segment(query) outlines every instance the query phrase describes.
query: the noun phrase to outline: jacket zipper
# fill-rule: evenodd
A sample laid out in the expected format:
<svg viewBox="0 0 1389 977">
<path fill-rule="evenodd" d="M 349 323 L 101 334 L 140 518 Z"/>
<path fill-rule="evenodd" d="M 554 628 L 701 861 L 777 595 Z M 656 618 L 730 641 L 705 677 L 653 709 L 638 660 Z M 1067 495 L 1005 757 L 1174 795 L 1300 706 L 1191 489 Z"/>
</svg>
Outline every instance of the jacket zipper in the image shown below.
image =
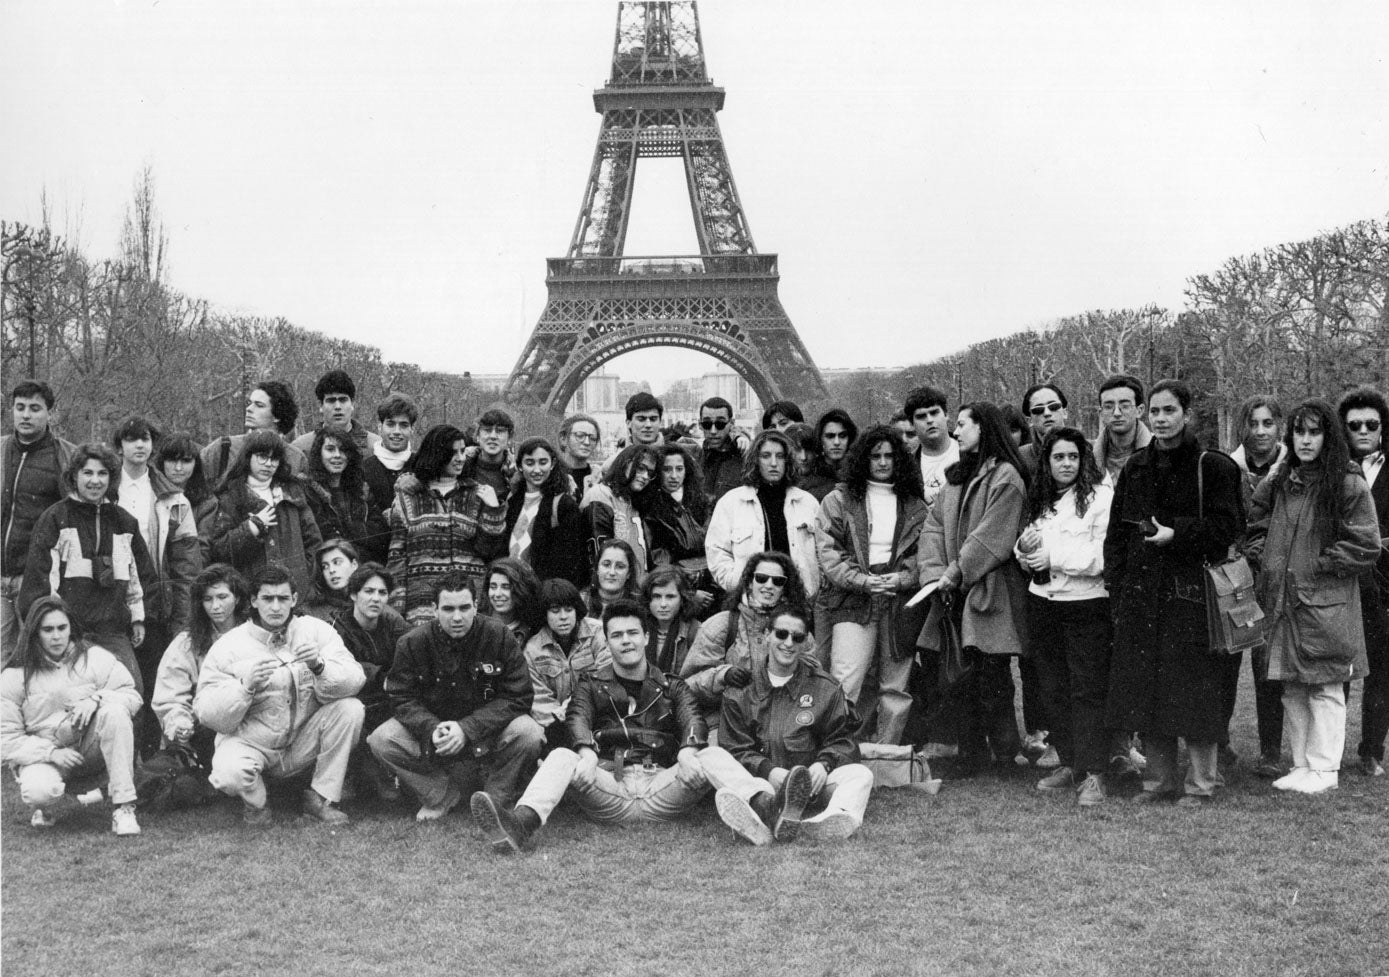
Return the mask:
<svg viewBox="0 0 1389 977">
<path fill-rule="evenodd" d="M 16 469 L 11 488 L 11 498 L 12 502 L 10 518 L 5 530 L 3 548 L 7 550 L 17 507 L 17 495 L 19 479 L 28 456 L 28 452 L 21 452 L 19 463 Z"/>
</svg>

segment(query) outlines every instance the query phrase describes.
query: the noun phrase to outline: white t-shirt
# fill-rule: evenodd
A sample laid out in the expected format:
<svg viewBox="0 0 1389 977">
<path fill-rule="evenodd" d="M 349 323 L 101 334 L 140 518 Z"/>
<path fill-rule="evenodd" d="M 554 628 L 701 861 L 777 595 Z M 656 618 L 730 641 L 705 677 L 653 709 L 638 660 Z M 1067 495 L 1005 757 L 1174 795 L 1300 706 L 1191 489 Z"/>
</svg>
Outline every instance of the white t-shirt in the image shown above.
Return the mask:
<svg viewBox="0 0 1389 977">
<path fill-rule="evenodd" d="M 958 443 L 950 437 L 945 451 L 935 456 L 929 455 L 923 446 L 920 456 L 920 462 L 925 500 L 928 505 L 933 504 L 935 497 L 945 484 L 945 469 L 959 460 L 960 453 Z"/>
</svg>

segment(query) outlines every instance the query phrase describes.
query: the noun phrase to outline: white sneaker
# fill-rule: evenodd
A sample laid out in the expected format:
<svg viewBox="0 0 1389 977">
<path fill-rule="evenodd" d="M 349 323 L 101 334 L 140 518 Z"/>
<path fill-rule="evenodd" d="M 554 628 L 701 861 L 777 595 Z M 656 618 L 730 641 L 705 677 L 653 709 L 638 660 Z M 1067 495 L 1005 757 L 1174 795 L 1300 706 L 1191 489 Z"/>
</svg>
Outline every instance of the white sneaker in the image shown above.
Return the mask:
<svg viewBox="0 0 1389 977">
<path fill-rule="evenodd" d="M 843 812 L 836 812 L 819 819 L 802 821 L 800 828 L 800 838 L 815 841 L 843 841 L 853 835 L 858 826 L 850 814 Z"/>
<path fill-rule="evenodd" d="M 1285 791 L 1290 790 L 1299 790 L 1298 786 L 1305 776 L 1311 772 L 1308 767 L 1294 767 L 1289 773 L 1273 781 L 1272 786 L 1276 789 Z"/>
<path fill-rule="evenodd" d="M 1294 784 L 1290 789 L 1297 792 L 1308 794 L 1315 794 L 1337 789 L 1339 785 L 1339 776 L 1337 771 L 1316 771 L 1308 769 L 1301 780 Z"/>
<path fill-rule="evenodd" d="M 114 808 L 112 816 L 112 832 L 119 836 L 132 836 L 140 834 L 141 830 L 136 817 L 135 807 L 133 803 L 127 803 Z"/>
<path fill-rule="evenodd" d="M 773 842 L 773 832 L 761 818 L 748 802 L 729 790 L 721 789 L 716 792 L 715 799 L 716 809 L 722 821 L 735 832 L 757 846 L 767 846 Z"/>
<path fill-rule="evenodd" d="M 52 827 L 57 823 L 55 819 L 50 817 L 41 809 L 35 808 L 33 810 L 30 822 L 31 827 L 43 829 Z"/>
</svg>

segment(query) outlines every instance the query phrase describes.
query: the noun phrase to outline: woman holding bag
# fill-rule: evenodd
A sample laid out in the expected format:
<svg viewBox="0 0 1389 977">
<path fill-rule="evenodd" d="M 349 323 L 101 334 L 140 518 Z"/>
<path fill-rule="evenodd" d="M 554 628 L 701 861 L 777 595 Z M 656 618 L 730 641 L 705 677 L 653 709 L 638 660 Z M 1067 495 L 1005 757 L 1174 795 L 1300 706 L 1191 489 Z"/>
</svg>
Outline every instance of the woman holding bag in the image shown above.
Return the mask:
<svg viewBox="0 0 1389 977">
<path fill-rule="evenodd" d="M 1358 465 L 1352 462 L 1340 422 L 1332 406 L 1320 400 L 1307 400 L 1290 413 L 1285 433 L 1286 459 L 1260 485 L 1254 496 L 1246 555 L 1262 565 L 1258 586 L 1260 603 L 1266 613 L 1267 679 L 1283 682 L 1284 731 L 1290 742 L 1294 766 L 1289 774 L 1273 782 L 1276 789 L 1318 794 L 1337 787 L 1345 736 L 1344 682 L 1363 677 L 1367 670 L 1357 577 L 1376 563 L 1380 549 L 1378 525 L 1369 487 Z"/>
</svg>

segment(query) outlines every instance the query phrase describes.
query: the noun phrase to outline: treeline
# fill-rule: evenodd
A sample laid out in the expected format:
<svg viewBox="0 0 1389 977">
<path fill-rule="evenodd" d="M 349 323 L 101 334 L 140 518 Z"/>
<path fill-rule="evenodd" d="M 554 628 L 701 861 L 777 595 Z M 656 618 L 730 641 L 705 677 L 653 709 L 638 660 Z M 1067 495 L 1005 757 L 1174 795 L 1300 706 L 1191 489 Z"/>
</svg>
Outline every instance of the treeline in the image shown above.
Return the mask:
<svg viewBox="0 0 1389 977">
<path fill-rule="evenodd" d="M 425 370 L 415 364 L 383 361 L 379 349 L 296 327 L 283 318 L 229 314 L 174 289 L 166 280 L 168 238 L 155 207 L 153 177 L 148 170 L 140 176 L 122 228 L 117 258 L 94 262 L 50 228 L 46 213 L 40 227 L 7 221 L 0 223 L 3 252 L 3 356 L 0 366 L 6 403 L 10 385 L 27 375 L 47 379 L 59 398 L 61 432 L 71 439 L 105 438 L 119 417 L 134 411 L 205 440 L 242 427 L 246 395 L 259 379 L 275 376 L 293 385 L 301 408 L 301 430 L 316 422 L 315 379 L 334 365 L 347 371 L 358 384 L 359 416 L 373 427 L 372 408 L 390 390 L 402 391 L 417 399 L 427 423 L 471 423 L 498 395 L 496 390 L 475 388 L 469 376 Z"/>
<path fill-rule="evenodd" d="M 1092 433 L 1098 428 L 1094 393 L 1102 377 L 1126 371 L 1147 382 L 1164 377 L 1184 378 L 1198 392 L 1201 427 L 1223 445 L 1231 444 L 1234 411 L 1245 396 L 1268 391 L 1290 403 L 1311 395 L 1334 399 L 1347 388 L 1364 383 L 1389 388 L 1389 218 L 1358 222 L 1305 241 L 1274 246 L 1252 255 L 1231 257 L 1212 273 L 1195 275 L 1187 281 L 1185 309 L 1173 310 L 1155 307 L 1088 312 L 971 346 L 962 351 L 893 373 L 863 373 L 835 379 L 830 391 L 854 417 L 883 419 L 899 408 L 908 389 L 925 382 L 947 389 L 954 403 L 981 400 L 1015 404 L 1030 383 L 1049 380 L 1059 383 L 1072 399 L 1071 417 Z"/>
</svg>

